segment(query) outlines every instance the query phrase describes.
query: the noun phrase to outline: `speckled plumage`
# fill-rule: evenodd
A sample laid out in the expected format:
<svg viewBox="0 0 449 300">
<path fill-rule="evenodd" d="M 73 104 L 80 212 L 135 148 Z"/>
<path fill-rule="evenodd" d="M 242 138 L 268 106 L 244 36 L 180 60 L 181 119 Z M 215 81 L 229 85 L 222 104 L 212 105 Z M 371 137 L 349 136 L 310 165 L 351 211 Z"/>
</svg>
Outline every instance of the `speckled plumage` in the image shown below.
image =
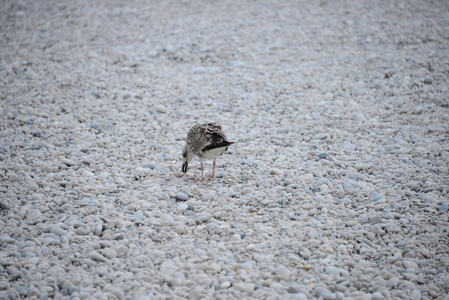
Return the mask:
<svg viewBox="0 0 449 300">
<path fill-rule="evenodd" d="M 204 180 L 203 172 L 204 168 L 202 160 L 207 159 L 213 159 L 213 171 L 212 178 L 215 177 L 215 159 L 224 153 L 233 142 L 228 142 L 225 134 L 220 125 L 213 123 L 208 123 L 204 124 L 198 124 L 192 127 L 189 132 L 185 141 L 186 142 L 182 153 L 183 157 L 183 161 L 182 172 L 187 173 L 189 163 L 196 155 L 201 159 L 202 180 Z"/>
</svg>

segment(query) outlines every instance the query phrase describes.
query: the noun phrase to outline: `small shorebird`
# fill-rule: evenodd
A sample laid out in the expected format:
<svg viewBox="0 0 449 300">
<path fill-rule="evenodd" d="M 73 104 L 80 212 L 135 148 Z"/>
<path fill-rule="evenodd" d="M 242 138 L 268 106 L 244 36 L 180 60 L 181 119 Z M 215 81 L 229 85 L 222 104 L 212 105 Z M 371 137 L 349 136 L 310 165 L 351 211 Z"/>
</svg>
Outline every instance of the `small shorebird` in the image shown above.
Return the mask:
<svg viewBox="0 0 449 300">
<path fill-rule="evenodd" d="M 182 153 L 183 159 L 182 171 L 186 174 L 189 162 L 197 155 L 201 161 L 201 169 L 202 181 L 204 181 L 203 171 L 204 172 L 203 160 L 209 160 L 213 159 L 213 171 L 211 179 L 215 177 L 216 158 L 224 153 L 233 142 L 228 142 L 225 134 L 220 125 L 213 123 L 208 123 L 204 124 L 198 124 L 192 127 L 189 132 L 185 141 L 186 142 Z"/>
</svg>

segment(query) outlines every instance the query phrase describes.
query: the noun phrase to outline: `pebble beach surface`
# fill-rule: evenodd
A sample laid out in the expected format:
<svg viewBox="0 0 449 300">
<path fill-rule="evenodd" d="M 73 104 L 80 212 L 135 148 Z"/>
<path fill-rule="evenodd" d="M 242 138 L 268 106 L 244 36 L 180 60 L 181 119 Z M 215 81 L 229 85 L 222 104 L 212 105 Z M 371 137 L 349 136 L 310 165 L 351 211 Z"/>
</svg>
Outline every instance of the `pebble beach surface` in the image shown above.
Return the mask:
<svg viewBox="0 0 449 300">
<path fill-rule="evenodd" d="M 449 226 L 448 222 L 449 182 L 449 5 L 447 1 L 241 1 L 12 1 L 3 1 L 0 10 L 0 196 L 0 299 L 427 299 L 449 299 Z M 233 145 L 217 161 L 217 178 L 200 183 L 200 161 L 193 160 L 186 175 L 181 172 L 181 154 L 187 132 L 194 124 L 209 121 L 221 123 Z M 213 169 L 206 164 L 206 175 Z"/>
</svg>

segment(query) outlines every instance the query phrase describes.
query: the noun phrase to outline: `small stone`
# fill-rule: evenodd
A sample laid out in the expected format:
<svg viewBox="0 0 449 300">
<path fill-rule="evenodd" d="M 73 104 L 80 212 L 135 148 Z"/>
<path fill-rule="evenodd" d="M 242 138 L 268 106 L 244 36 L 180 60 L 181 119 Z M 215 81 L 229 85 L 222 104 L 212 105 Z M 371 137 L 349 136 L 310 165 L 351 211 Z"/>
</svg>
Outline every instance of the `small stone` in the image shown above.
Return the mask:
<svg viewBox="0 0 449 300">
<path fill-rule="evenodd" d="M 317 231 L 316 229 L 311 227 L 311 228 L 308 229 L 308 236 L 310 239 L 314 239 L 318 237 L 319 235 L 318 229 Z"/>
<path fill-rule="evenodd" d="M 8 257 L 0 259 L 0 265 L 4 267 L 11 266 L 15 264 L 14 260 L 11 257 Z"/>
<path fill-rule="evenodd" d="M 312 140 L 322 140 L 326 138 L 328 136 L 324 133 L 319 133 L 315 135 L 312 137 Z"/>
<path fill-rule="evenodd" d="M 88 232 L 85 228 L 81 227 L 80 227 L 76 229 L 75 230 L 75 234 L 77 235 L 84 236 L 88 234 Z"/>
<path fill-rule="evenodd" d="M 281 265 L 276 268 L 276 275 L 277 275 L 279 279 L 283 280 L 288 281 L 290 277 L 291 271 L 286 268 L 285 266 Z"/>
<path fill-rule="evenodd" d="M 346 222 L 345 223 L 347 227 L 352 227 L 358 225 L 358 222 L 354 220 L 351 220 Z"/>
<path fill-rule="evenodd" d="M 207 222 L 209 218 L 209 215 L 207 214 L 199 214 L 197 218 L 195 220 L 196 224 L 201 224 Z"/>
<path fill-rule="evenodd" d="M 42 214 L 40 210 L 36 209 L 31 209 L 27 212 L 26 216 L 26 220 L 30 220 L 33 221 L 41 218 L 42 216 Z"/>
<path fill-rule="evenodd" d="M 138 167 L 134 170 L 134 174 L 137 179 L 141 179 L 148 175 L 149 171 L 147 168 L 139 167 Z"/>
<path fill-rule="evenodd" d="M 365 224 L 369 222 L 368 216 L 365 214 L 361 214 L 357 219 L 358 223 L 363 224 Z"/>
<path fill-rule="evenodd" d="M 382 199 L 383 199 L 383 195 L 379 194 L 377 195 L 375 195 L 372 199 L 372 201 L 378 201 Z"/>
<path fill-rule="evenodd" d="M 117 192 L 118 188 L 115 184 L 106 184 L 104 188 L 106 192 L 111 193 Z"/>
<path fill-rule="evenodd" d="M 50 166 L 46 165 L 45 165 L 41 167 L 41 171 L 44 173 L 51 173 L 52 171 Z"/>
<path fill-rule="evenodd" d="M 287 299 L 296 300 L 308 300 L 308 298 L 306 294 L 302 293 L 295 293 L 297 294 L 293 294 Z"/>
<path fill-rule="evenodd" d="M 419 260 L 418 266 L 420 267 L 424 267 L 428 265 L 427 261 L 425 260 L 421 260 L 420 262 Z"/>
<path fill-rule="evenodd" d="M 120 288 L 116 287 L 112 288 L 107 292 L 115 296 L 117 300 L 118 299 L 121 300 L 125 299 L 125 295 L 124 291 Z"/>
<path fill-rule="evenodd" d="M 322 153 L 317 156 L 321 159 L 326 159 L 327 155 L 326 153 Z"/>
<path fill-rule="evenodd" d="M 331 293 L 327 288 L 319 286 L 315 286 L 314 291 L 314 293 L 316 297 L 320 297 L 324 295 L 325 294 L 329 294 Z"/>
<path fill-rule="evenodd" d="M 27 186 L 29 191 L 34 192 L 38 190 L 39 188 L 38 184 L 33 181 L 30 181 Z"/>
<path fill-rule="evenodd" d="M 308 249 L 306 248 L 299 250 L 299 255 L 305 259 L 308 260 L 312 256 L 312 252 Z"/>
<path fill-rule="evenodd" d="M 255 287 L 255 284 L 251 283 L 236 283 L 232 286 L 237 290 L 241 292 L 245 292 L 245 293 L 249 292 L 254 291 Z"/>
<path fill-rule="evenodd" d="M 177 225 L 176 227 L 175 225 L 174 231 L 178 234 L 184 234 L 186 231 L 186 227 L 182 225 Z"/>
<path fill-rule="evenodd" d="M 65 235 L 67 234 L 66 230 L 62 229 L 63 228 L 57 227 L 55 226 L 50 229 L 50 232 L 60 237 Z"/>
<path fill-rule="evenodd" d="M 325 200 L 324 196 L 320 195 L 316 195 L 315 197 L 315 201 L 320 202 L 326 201 Z"/>
<path fill-rule="evenodd" d="M 209 192 L 210 193 L 206 193 L 202 198 L 202 200 L 206 202 L 206 201 L 210 201 L 214 199 L 216 197 L 215 193 Z"/>
<path fill-rule="evenodd" d="M 241 61 L 234 61 L 230 63 L 232 66 L 238 67 L 242 67 L 246 66 L 246 63 Z"/>
<path fill-rule="evenodd" d="M 329 187 L 330 183 L 329 179 L 325 178 L 322 178 L 318 180 L 317 183 L 318 186 L 327 185 L 328 185 Z M 320 195 L 319 196 L 323 197 L 323 201 L 324 199 L 324 197 Z"/>
<path fill-rule="evenodd" d="M 72 166 L 77 165 L 75 164 L 77 163 L 72 160 L 66 158 L 61 161 L 68 166 Z"/>
<path fill-rule="evenodd" d="M 389 278 L 386 284 L 387 287 L 391 288 L 396 287 L 399 283 L 399 279 L 396 277 L 392 277 L 390 278 Z"/>
<path fill-rule="evenodd" d="M 340 274 L 340 273 L 339 269 L 333 266 L 327 266 L 325 270 L 325 272 L 327 275 L 331 275 L 335 277 L 339 276 Z"/>
<path fill-rule="evenodd" d="M 380 216 L 376 215 L 377 216 L 374 216 L 371 220 L 370 224 L 373 225 L 375 225 L 381 223 L 382 221 Z"/>
<path fill-rule="evenodd" d="M 289 179 L 285 179 L 284 181 L 284 185 L 287 186 L 288 186 L 293 184 L 293 180 L 288 178 Z"/>
<path fill-rule="evenodd" d="M 220 264 L 216 263 L 212 263 L 208 265 L 208 268 L 213 271 L 217 273 L 221 272 L 222 268 Z"/>
<path fill-rule="evenodd" d="M 112 259 L 117 257 L 117 253 L 114 249 L 110 248 L 105 248 L 102 250 L 102 254 L 107 258 Z"/>
<path fill-rule="evenodd" d="M 156 112 L 161 113 L 166 113 L 167 111 L 166 107 L 163 105 L 156 105 L 155 108 Z"/>
<path fill-rule="evenodd" d="M 322 293 L 321 295 L 324 300 L 332 300 L 337 299 L 337 298 L 336 294 L 329 292 L 324 292 L 326 293 Z"/>
<path fill-rule="evenodd" d="M 96 92 L 95 91 L 91 91 L 91 95 L 97 99 L 101 98 L 100 94 L 99 94 Z"/>
<path fill-rule="evenodd" d="M 157 258 L 165 257 L 165 252 L 160 250 L 154 249 L 156 250 L 154 250 L 151 252 L 152 256 L 156 257 Z"/>
<path fill-rule="evenodd" d="M 360 139 L 359 141 L 358 139 L 358 142 L 361 147 L 365 147 L 369 148 L 371 146 L 371 142 L 367 141 L 369 140 L 364 139 Z"/>
<path fill-rule="evenodd" d="M 155 169 L 156 165 L 154 162 L 147 162 L 142 165 L 144 168 Z"/>
<path fill-rule="evenodd" d="M 352 152 L 356 150 L 356 146 L 350 143 L 346 143 L 348 144 L 344 144 L 343 147 L 346 152 Z"/>
<path fill-rule="evenodd" d="M 102 236 L 101 235 L 103 231 L 103 225 L 99 223 L 95 226 L 94 233 L 94 235 L 98 236 Z"/>
<path fill-rule="evenodd" d="M 95 269 L 95 273 L 100 276 L 104 276 L 108 274 L 108 270 L 106 266 L 100 266 Z"/>
<path fill-rule="evenodd" d="M 90 123 L 89 127 L 92 129 L 98 130 L 100 128 L 101 124 L 99 122 L 95 121 L 94 121 Z"/>
<path fill-rule="evenodd" d="M 448 203 L 444 203 L 440 205 L 438 209 L 440 212 L 448 212 L 449 207 Z"/>
<path fill-rule="evenodd" d="M 10 237 L 7 235 L 1 235 L 0 238 L 0 244 L 5 243 L 14 243 L 15 240 Z"/>
<path fill-rule="evenodd" d="M 430 291 L 436 292 L 434 293 L 439 293 L 440 289 L 434 284 L 431 283 L 426 286 L 430 289 Z"/>
<path fill-rule="evenodd" d="M 412 261 L 408 260 L 405 260 L 402 262 L 404 267 L 407 269 L 411 268 L 415 270 L 416 272 L 419 269 L 418 264 Z"/>
<path fill-rule="evenodd" d="M 206 69 L 203 67 L 196 67 L 194 68 L 193 69 L 193 73 L 198 74 L 205 73 Z"/>
<path fill-rule="evenodd" d="M 96 251 L 91 251 L 88 256 L 90 258 L 95 261 L 104 262 L 108 261 L 107 260 L 104 256 Z"/>
<path fill-rule="evenodd" d="M 176 195 L 176 199 L 180 200 L 181 201 L 187 201 L 189 198 L 190 197 L 186 194 L 182 192 L 178 192 Z"/>
<path fill-rule="evenodd" d="M 181 211 L 185 211 L 187 210 L 189 206 L 185 203 L 181 203 L 178 207 L 178 210 Z"/>
<path fill-rule="evenodd" d="M 422 293 L 418 290 L 413 290 L 410 295 L 412 299 L 414 299 L 418 300 L 422 299 L 421 294 Z"/>
<path fill-rule="evenodd" d="M 250 187 L 245 187 L 244 189 L 243 187 L 242 194 L 244 195 L 252 193 L 255 191 L 254 188 Z"/>
</svg>

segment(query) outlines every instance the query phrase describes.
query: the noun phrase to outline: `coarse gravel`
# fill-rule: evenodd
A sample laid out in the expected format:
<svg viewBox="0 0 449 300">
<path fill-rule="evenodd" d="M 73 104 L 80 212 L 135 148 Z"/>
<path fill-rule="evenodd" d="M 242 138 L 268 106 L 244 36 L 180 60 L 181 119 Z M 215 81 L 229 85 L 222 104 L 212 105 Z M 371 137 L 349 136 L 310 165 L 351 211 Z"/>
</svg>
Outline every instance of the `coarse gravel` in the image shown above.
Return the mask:
<svg viewBox="0 0 449 300">
<path fill-rule="evenodd" d="M 0 4 L 0 299 L 449 299 L 449 226 L 448 222 L 449 182 L 449 2 L 437 0 L 338 1 L 185 1 L 11 0 Z M 193 161 L 187 174 L 181 173 L 181 153 L 187 132 L 194 124 L 211 121 L 220 122 L 233 144 L 217 161 L 217 178 L 202 182 L 199 160 Z M 211 165 L 206 163 L 206 174 L 211 173 Z"/>
</svg>

